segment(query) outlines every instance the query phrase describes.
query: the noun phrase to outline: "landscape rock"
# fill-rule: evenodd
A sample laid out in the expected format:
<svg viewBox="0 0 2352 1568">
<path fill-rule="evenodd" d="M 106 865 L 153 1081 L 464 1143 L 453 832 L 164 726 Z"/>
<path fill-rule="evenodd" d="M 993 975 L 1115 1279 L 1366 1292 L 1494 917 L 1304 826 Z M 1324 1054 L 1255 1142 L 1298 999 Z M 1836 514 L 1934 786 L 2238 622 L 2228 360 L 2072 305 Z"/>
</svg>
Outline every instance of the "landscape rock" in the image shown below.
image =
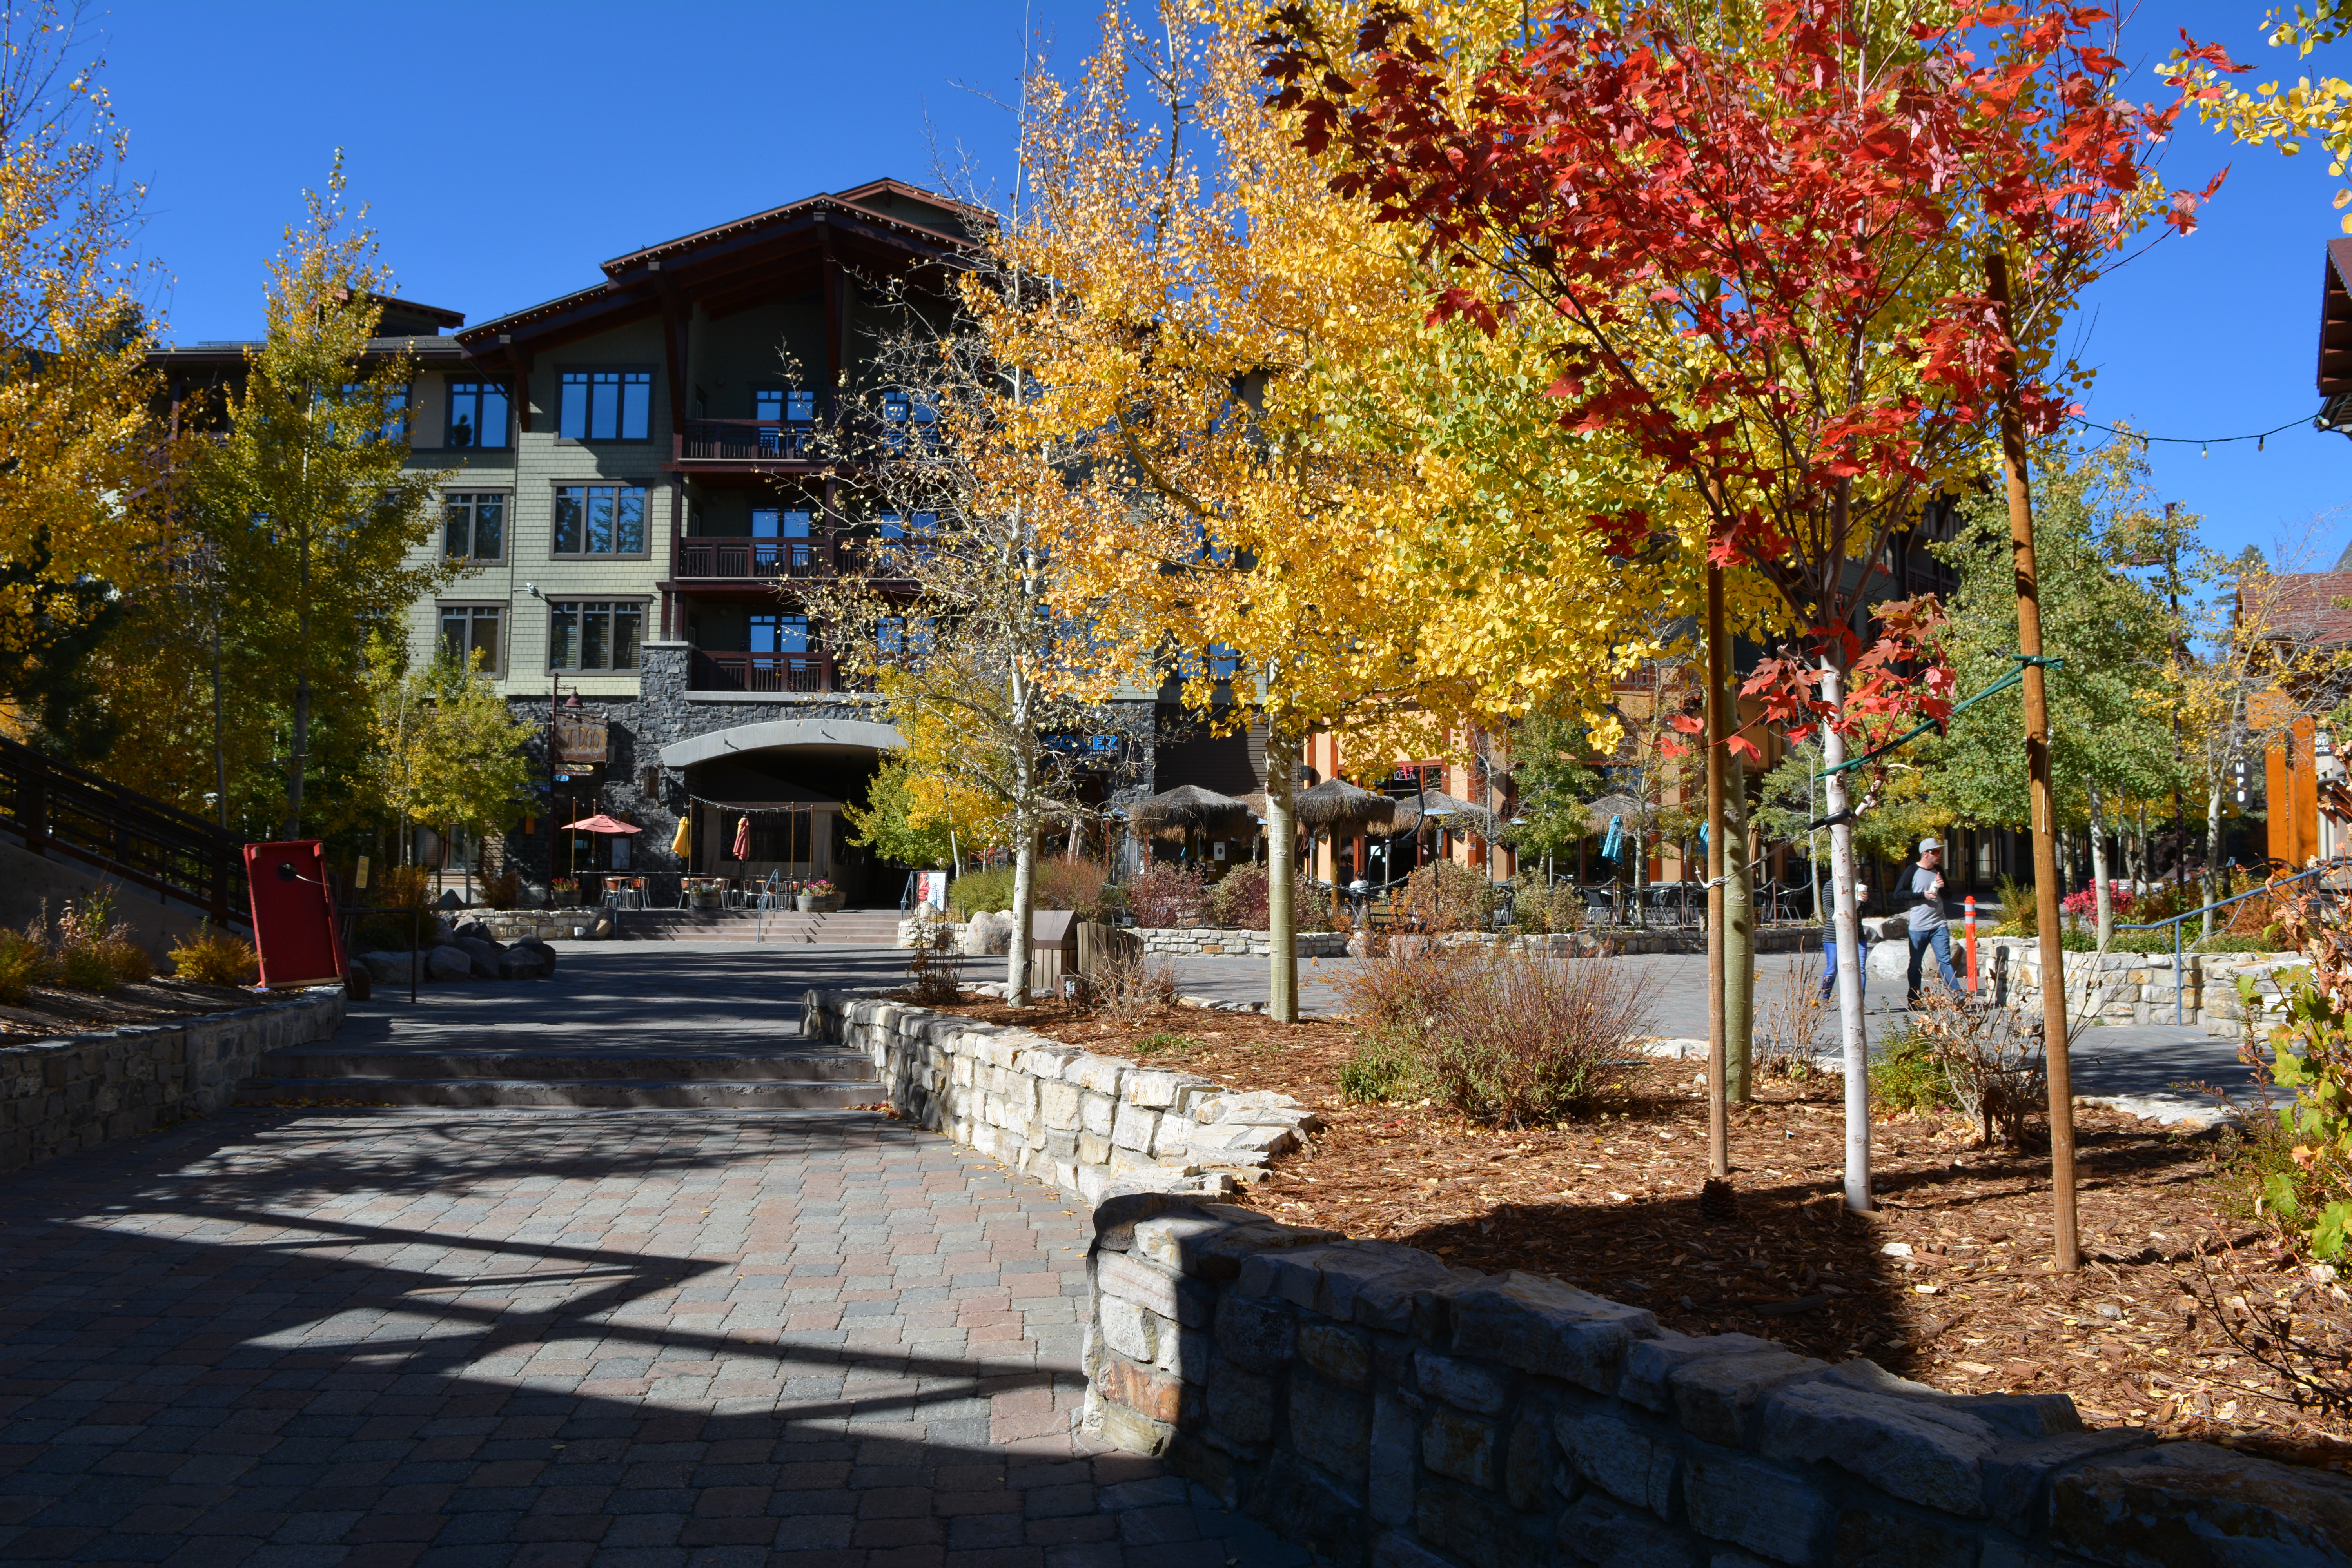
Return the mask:
<svg viewBox="0 0 2352 1568">
<path fill-rule="evenodd" d="M 474 959 L 465 949 L 452 944 L 436 945 L 425 955 L 425 973 L 432 980 L 447 982 L 470 978 L 474 973 Z"/>
<path fill-rule="evenodd" d="M 1009 954 L 1013 933 L 1012 918 L 1007 912 L 982 911 L 975 914 L 964 928 L 961 951 L 969 957 Z"/>
<path fill-rule="evenodd" d="M 503 978 L 499 962 L 505 950 L 502 944 L 488 940 L 461 936 L 452 944 L 467 952 L 471 961 L 473 976 L 479 979 L 495 980 Z"/>
<path fill-rule="evenodd" d="M 2200 1443 L 2178 1443 L 2088 1465 L 2063 1474 L 2053 1484 L 2051 1527 L 2056 1544 L 2113 1568 L 2174 1568 L 2189 1562 L 2279 1568 L 2342 1568 L 2352 1563 L 2352 1480 L 2325 1471 L 2282 1465 Z M 2202 1549 L 2193 1560 L 2183 1549 L 2192 1540 Z"/>
<path fill-rule="evenodd" d="M 500 952 L 496 959 L 499 978 L 505 980 L 529 980 L 547 978 L 553 973 L 555 957 L 551 950 L 531 948 L 518 944 Z"/>
</svg>

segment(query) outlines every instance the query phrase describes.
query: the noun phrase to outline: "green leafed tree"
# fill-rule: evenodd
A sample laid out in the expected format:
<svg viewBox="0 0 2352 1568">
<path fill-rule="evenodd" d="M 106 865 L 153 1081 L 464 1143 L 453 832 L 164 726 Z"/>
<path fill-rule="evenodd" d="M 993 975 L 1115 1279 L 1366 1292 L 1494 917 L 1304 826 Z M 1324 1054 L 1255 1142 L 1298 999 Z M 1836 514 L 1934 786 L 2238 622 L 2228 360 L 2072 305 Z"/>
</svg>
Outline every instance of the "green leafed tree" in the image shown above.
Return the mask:
<svg viewBox="0 0 2352 1568">
<path fill-rule="evenodd" d="M 414 600 L 446 581 L 444 566 L 409 564 L 410 552 L 431 538 L 433 475 L 407 470 L 406 389 L 415 369 L 404 355 L 370 352 L 390 281 L 362 210 L 347 209 L 340 156 L 324 194 L 306 193 L 308 216 L 269 265 L 265 341 L 248 353 L 243 385 L 230 394 L 221 437 L 200 451 L 183 493 L 219 561 L 226 610 L 240 658 L 245 696 L 284 710 L 284 833 L 299 833 L 312 737 L 320 708 L 360 712 L 366 698 L 368 637 L 398 624 Z"/>
<path fill-rule="evenodd" d="M 2045 657 L 2064 661 L 2050 677 L 2053 784 L 2063 826 L 2088 828 L 2100 935 L 2113 925 L 2105 842 L 2129 802 L 2168 797 L 2181 778 L 2168 694 L 2175 676 L 2171 656 L 2180 622 L 2157 584 L 2136 574 L 2162 521 L 2137 442 L 2120 438 L 2095 452 L 2048 445 L 2035 454 L 2035 543 Z M 1980 691 L 2016 666 L 2018 631 L 2008 516 L 2003 497 L 1989 490 L 1967 500 L 1956 539 L 1937 548 L 1961 574 L 1949 644 L 1960 694 Z M 2022 726 L 2020 691 L 2015 688 L 1956 716 L 1942 743 L 1929 750 L 1932 799 L 1950 820 L 1966 825 L 2024 827 L 2029 824 L 2025 759 L 2015 740 Z"/>
<path fill-rule="evenodd" d="M 478 842 L 508 830 L 520 819 L 531 795 L 534 768 L 525 748 L 537 731 L 532 723 L 517 718 L 485 674 L 445 650 L 422 668 L 409 668 L 402 643 L 380 635 L 368 644 L 367 689 L 374 782 L 383 802 L 406 823 L 423 824 L 443 831 L 462 829 Z"/>
</svg>

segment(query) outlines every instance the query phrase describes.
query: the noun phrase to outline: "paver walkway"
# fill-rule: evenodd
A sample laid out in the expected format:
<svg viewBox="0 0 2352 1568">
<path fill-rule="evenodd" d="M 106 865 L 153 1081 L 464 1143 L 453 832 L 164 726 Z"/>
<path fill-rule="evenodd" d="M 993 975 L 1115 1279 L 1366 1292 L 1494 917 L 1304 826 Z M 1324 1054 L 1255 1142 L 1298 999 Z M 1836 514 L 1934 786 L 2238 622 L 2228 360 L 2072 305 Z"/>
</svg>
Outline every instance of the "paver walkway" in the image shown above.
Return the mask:
<svg viewBox="0 0 2352 1568">
<path fill-rule="evenodd" d="M 1141 1459 L 1074 1440 L 1087 1231 L 1056 1194 L 963 1148 L 869 1115 L 472 1111 L 237 1112 L 39 1166 L 0 1183 L 0 1559 L 277 1568 L 797 1564 L 869 1568 L 1225 1568 L 1306 1559 Z"/>
</svg>

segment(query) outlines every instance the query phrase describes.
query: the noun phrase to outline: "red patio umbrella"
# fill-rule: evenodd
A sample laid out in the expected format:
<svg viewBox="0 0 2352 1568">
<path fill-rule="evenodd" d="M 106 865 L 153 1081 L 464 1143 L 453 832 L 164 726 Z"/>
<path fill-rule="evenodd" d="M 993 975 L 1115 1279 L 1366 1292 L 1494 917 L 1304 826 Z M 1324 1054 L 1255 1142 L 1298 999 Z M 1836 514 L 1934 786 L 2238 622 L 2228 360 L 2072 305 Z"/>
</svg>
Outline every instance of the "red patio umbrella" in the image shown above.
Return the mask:
<svg viewBox="0 0 2352 1568">
<path fill-rule="evenodd" d="M 740 818 L 731 848 L 731 858 L 739 862 L 749 860 L 750 837 L 750 820 L 747 815 Z"/>
</svg>

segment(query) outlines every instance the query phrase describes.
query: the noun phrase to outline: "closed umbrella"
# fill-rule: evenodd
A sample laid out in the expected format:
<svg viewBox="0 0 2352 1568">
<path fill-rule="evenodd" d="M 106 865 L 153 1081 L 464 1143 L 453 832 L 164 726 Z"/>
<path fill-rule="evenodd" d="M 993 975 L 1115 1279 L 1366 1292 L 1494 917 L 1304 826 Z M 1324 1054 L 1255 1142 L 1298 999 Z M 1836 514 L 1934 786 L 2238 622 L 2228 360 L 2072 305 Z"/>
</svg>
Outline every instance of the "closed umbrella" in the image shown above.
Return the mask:
<svg viewBox="0 0 2352 1568">
<path fill-rule="evenodd" d="M 749 859 L 751 821 L 748 815 L 739 819 L 739 824 L 734 837 L 730 853 L 733 859 L 740 863 Z"/>
<path fill-rule="evenodd" d="M 691 826 L 689 817 L 681 816 L 670 847 L 671 854 L 683 859 L 689 854 L 691 839 Z"/>
</svg>

